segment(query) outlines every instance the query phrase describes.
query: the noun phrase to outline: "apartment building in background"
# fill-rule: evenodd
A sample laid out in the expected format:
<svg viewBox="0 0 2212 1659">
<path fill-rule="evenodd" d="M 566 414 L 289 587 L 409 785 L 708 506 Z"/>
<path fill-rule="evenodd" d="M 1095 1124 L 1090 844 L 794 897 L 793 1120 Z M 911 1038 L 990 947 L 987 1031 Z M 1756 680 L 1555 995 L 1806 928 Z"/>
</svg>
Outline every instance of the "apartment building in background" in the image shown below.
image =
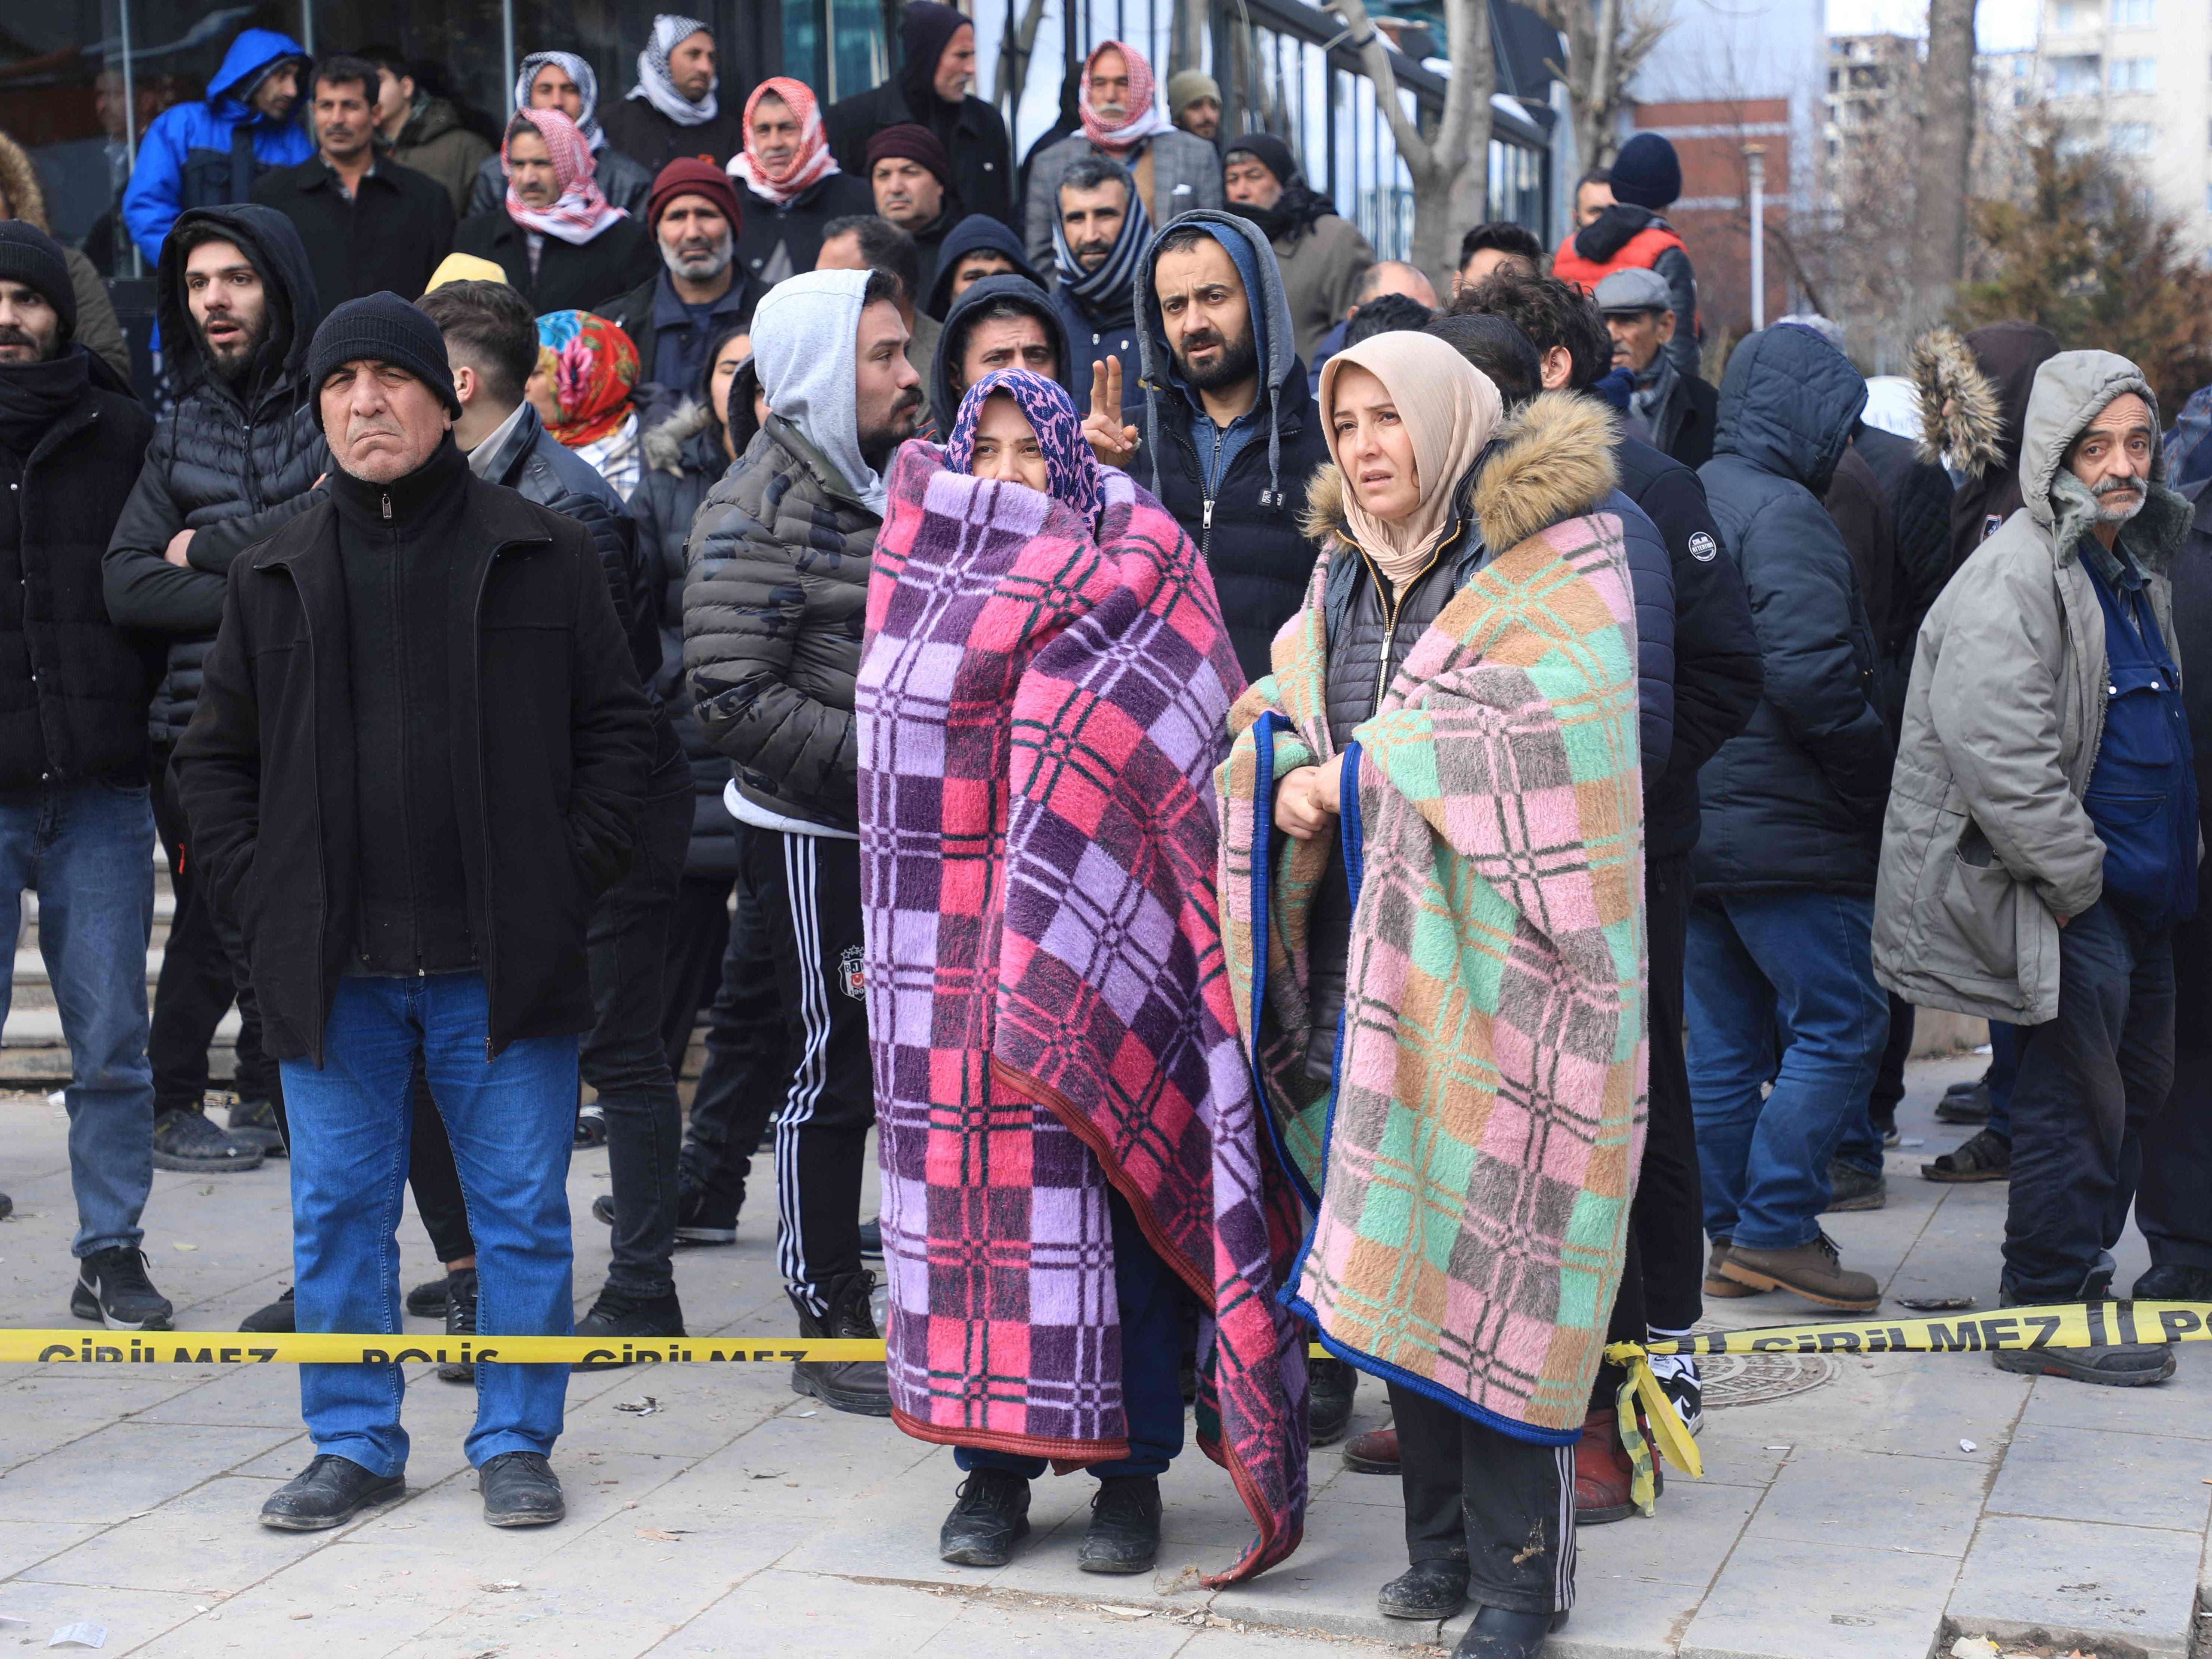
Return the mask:
<svg viewBox="0 0 2212 1659">
<path fill-rule="evenodd" d="M 2044 0 L 2039 27 L 2034 88 L 2064 128 L 2069 145 L 2100 148 L 2132 164 L 2160 206 L 2181 222 L 2197 249 L 2212 248 L 2212 9 L 2202 0 Z"/>
</svg>

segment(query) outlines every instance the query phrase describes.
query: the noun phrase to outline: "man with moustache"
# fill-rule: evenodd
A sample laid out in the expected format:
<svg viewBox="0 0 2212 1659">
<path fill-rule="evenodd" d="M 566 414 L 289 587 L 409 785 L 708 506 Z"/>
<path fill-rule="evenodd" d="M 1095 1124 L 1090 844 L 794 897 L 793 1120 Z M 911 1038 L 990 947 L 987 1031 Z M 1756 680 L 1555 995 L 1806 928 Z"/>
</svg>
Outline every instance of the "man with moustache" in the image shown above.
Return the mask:
<svg viewBox="0 0 2212 1659">
<path fill-rule="evenodd" d="M 375 152 L 380 71 L 366 59 L 339 54 L 318 63 L 312 80 L 312 103 L 319 152 L 303 162 L 270 173 L 254 187 L 252 200 L 276 209 L 292 220 L 307 247 L 319 296 L 326 307 L 384 289 L 410 295 L 421 293 L 453 243 L 454 223 L 450 198 L 436 181 Z"/>
<path fill-rule="evenodd" d="M 873 1093 L 864 988 L 854 694 L 873 550 L 887 504 L 884 470 L 924 414 L 921 380 L 909 362 L 896 279 L 879 270 L 822 270 L 780 283 L 754 315 L 753 347 L 769 410 L 761 434 L 708 495 L 695 518 L 684 605 L 685 660 L 705 736 L 735 767 L 726 804 L 750 829 L 738 877 L 765 922 L 794 1070 L 775 1121 L 780 1263 L 803 1336 L 873 1339 L 872 1276 L 861 1267 L 859 1210 Z M 882 1361 L 796 1363 L 792 1387 L 840 1411 L 887 1417 L 891 1407 Z"/>
<path fill-rule="evenodd" d="M 735 260 L 736 239 L 744 219 L 736 189 L 722 168 L 695 156 L 671 161 L 657 177 L 646 213 L 663 268 L 638 286 L 592 308 L 622 327 L 638 349 L 637 402 L 647 411 L 673 405 L 700 383 L 708 340 L 728 325 L 747 320 L 766 289 Z"/>
<path fill-rule="evenodd" d="M 1091 155 L 1078 159 L 1066 171 L 1056 191 L 1057 215 L 1051 238 L 1054 256 L 1054 299 L 1071 346 L 1066 380 L 1081 393 L 1101 366 L 1109 373 L 1114 408 L 1118 409 L 1121 386 L 1134 387 L 1138 374 L 1138 331 L 1134 306 L 1138 272 L 1152 228 L 1128 169 L 1108 157 Z"/>
</svg>

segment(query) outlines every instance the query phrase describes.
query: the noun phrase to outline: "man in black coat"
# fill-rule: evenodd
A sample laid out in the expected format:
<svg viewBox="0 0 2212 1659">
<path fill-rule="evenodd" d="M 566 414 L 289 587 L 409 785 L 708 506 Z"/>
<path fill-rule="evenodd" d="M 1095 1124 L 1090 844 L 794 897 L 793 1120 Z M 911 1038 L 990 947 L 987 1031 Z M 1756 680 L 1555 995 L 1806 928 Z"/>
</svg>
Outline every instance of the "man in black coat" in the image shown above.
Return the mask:
<svg viewBox="0 0 2212 1659">
<path fill-rule="evenodd" d="M 495 262 L 538 316 L 564 309 L 586 310 L 605 296 L 629 289 L 652 276 L 659 264 L 652 237 L 636 217 L 610 211 L 611 204 L 592 190 L 594 162 L 572 122 L 558 111 L 532 110 L 516 115 L 507 130 L 503 155 L 512 193 L 498 210 L 466 219 L 454 238 L 455 250 Z"/>
<path fill-rule="evenodd" d="M 158 422 L 144 465 L 117 521 L 102 567 L 106 610 L 118 625 L 167 643 L 167 663 L 149 714 L 155 817 L 171 871 L 177 906 L 155 989 L 149 1045 L 155 1083 L 155 1167 L 200 1173 L 257 1167 L 265 1149 L 282 1152 L 280 1080 L 263 1048 L 258 1009 L 235 933 L 210 908 L 187 851 L 186 820 L 170 773 L 170 758 L 197 707 L 203 663 L 221 619 L 224 576 L 235 556 L 312 503 L 330 459 L 307 398 L 303 372 L 308 342 L 321 314 L 306 251 L 290 221 L 272 208 L 250 204 L 187 211 L 167 236 L 157 274 L 157 318 L 179 389 L 175 407 Z M 228 1136 L 204 1117 L 209 1045 L 234 996 L 240 1012 L 235 1086 L 240 1097 Z"/>
<path fill-rule="evenodd" d="M 450 198 L 441 185 L 424 174 L 377 156 L 374 147 L 380 71 L 364 59 L 340 56 L 324 60 L 315 70 L 313 93 L 318 154 L 302 163 L 271 172 L 255 186 L 252 200 L 282 211 L 294 222 L 307 249 L 319 296 L 326 307 L 383 289 L 418 295 L 453 243 L 454 223 Z"/>
<path fill-rule="evenodd" d="M 674 14 L 655 15 L 651 33 L 637 59 L 639 79 L 619 101 L 600 113 L 611 147 L 657 172 L 678 158 L 709 157 L 717 167 L 725 165 L 743 143 L 740 112 L 720 103 L 717 44 L 708 25 L 696 18 Z"/>
<path fill-rule="evenodd" d="M 1672 308 L 1672 292 L 1666 279 L 1648 268 L 1634 267 L 1613 272 L 1599 283 L 1594 296 L 1612 337 L 1613 366 L 1628 369 L 1635 379 L 1629 411 L 1645 427 L 1652 445 L 1693 470 L 1711 457 L 1717 420 L 1718 392 L 1692 369 L 1680 368 L 1667 349 L 1681 324 Z"/>
<path fill-rule="evenodd" d="M 328 495 L 233 564 L 198 712 L 179 751 L 182 789 L 215 902 L 236 917 L 285 1084 L 291 1133 L 297 1324 L 303 1332 L 398 1329 L 400 1289 L 391 1244 L 414 1068 L 424 1066 L 458 1159 L 486 1296 L 502 1334 L 566 1335 L 571 1328 L 571 1242 L 565 1185 L 578 1085 L 577 1036 L 593 1019 L 585 927 L 593 903 L 629 867 L 651 763 L 653 720 L 586 529 L 475 477 L 450 434 L 458 404 L 441 337 L 428 319 L 394 295 L 342 306 L 316 331 L 307 373 L 333 460 Z M 263 1523 L 288 1531 L 328 1529 L 405 1490 L 397 1365 L 303 1365 L 301 1399 L 316 1456 L 262 1507 Z M 478 1375 L 477 1423 L 466 1443 L 490 1525 L 548 1525 L 566 1512 L 548 1457 L 561 1427 L 566 1366 L 500 1364 Z"/>
<path fill-rule="evenodd" d="M 1009 137 L 1003 120 L 992 104 L 971 94 L 976 58 L 973 23 L 953 7 L 927 0 L 912 0 L 901 10 L 902 70 L 892 80 L 833 104 L 825 113 L 829 143 L 842 168 L 865 179 L 869 141 L 879 131 L 896 125 L 916 124 L 933 132 L 951 159 L 950 192 L 968 213 L 980 213 L 1005 223 L 1013 212 L 1013 172 Z"/>
<path fill-rule="evenodd" d="M 71 1056 L 72 1080 L 66 1091 L 71 1176 L 78 1214 L 71 1312 L 116 1329 L 168 1330 L 172 1309 L 148 1279 L 140 1222 L 152 1180 L 153 1079 L 145 1051 L 148 1022 L 143 966 L 153 911 L 144 713 L 155 660 L 108 619 L 101 596 L 100 559 L 151 436 L 151 421 L 111 368 L 74 340 L 78 304 L 61 245 L 18 219 L 0 223 L 0 927 L 17 937 L 23 890 L 38 892 L 45 921 L 38 934 Z M 0 1015 L 12 988 L 12 964 L 0 978 Z"/>
</svg>

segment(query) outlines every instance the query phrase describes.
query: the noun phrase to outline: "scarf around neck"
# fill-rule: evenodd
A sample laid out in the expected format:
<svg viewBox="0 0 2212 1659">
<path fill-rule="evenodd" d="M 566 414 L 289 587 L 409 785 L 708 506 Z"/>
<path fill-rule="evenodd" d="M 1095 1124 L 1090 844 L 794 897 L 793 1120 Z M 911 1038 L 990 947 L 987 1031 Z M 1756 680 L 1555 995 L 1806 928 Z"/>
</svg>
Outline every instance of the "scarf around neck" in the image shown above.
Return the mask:
<svg viewBox="0 0 2212 1659">
<path fill-rule="evenodd" d="M 85 397 L 89 388 L 89 359 L 83 346 L 71 342 L 57 357 L 37 362 L 0 366 L 0 446 L 26 461 L 46 431 Z"/>
<path fill-rule="evenodd" d="M 779 76 L 764 81 L 749 95 L 742 115 L 745 147 L 728 163 L 728 172 L 763 198 L 781 208 L 823 179 L 841 170 L 828 146 L 819 106 L 811 91 L 800 82 Z M 778 172 L 769 170 L 753 149 L 753 119 L 757 103 L 770 94 L 782 100 L 801 121 L 799 149 L 788 164 Z"/>
<path fill-rule="evenodd" d="M 993 395 L 1003 393 L 1014 398 L 1036 435 L 1046 462 L 1048 495 L 1076 511 L 1087 525 L 1095 526 L 1104 501 L 1104 479 L 1099 463 L 1082 435 L 1080 421 L 1072 397 L 1058 383 L 1024 369 L 1005 369 L 988 374 L 963 394 L 945 453 L 945 465 L 955 472 L 971 473 L 975 432 L 984 407 Z"/>
<path fill-rule="evenodd" d="M 561 50 L 531 53 L 520 61 L 514 104 L 517 112 L 531 112 L 529 88 L 539 68 L 550 63 L 562 68 L 578 87 L 581 106 L 580 114 L 573 123 L 594 153 L 606 147 L 607 140 L 595 117 L 599 90 L 595 72 L 583 58 Z"/>
<path fill-rule="evenodd" d="M 1172 124 L 1154 104 L 1154 81 L 1152 68 L 1144 56 L 1125 43 L 1109 40 L 1097 46 L 1085 62 L 1079 94 L 1079 111 L 1084 131 L 1094 146 L 1118 158 L 1126 158 L 1152 137 L 1173 130 Z M 1110 49 L 1122 53 L 1129 73 L 1129 113 L 1110 126 L 1092 110 L 1089 92 L 1090 72 L 1100 56 Z"/>
<path fill-rule="evenodd" d="M 639 82 L 626 94 L 627 100 L 645 100 L 679 126 L 692 127 L 713 121 L 719 112 L 717 93 L 719 77 L 712 83 L 703 99 L 694 104 L 674 86 L 670 70 L 669 55 L 675 46 L 695 33 L 711 32 L 708 24 L 697 19 L 672 14 L 656 15 L 651 36 L 637 59 Z"/>
<path fill-rule="evenodd" d="M 515 190 L 508 161 L 508 140 L 502 139 L 501 160 L 509 176 L 505 204 L 509 216 L 519 226 L 578 246 L 590 242 L 615 221 L 629 216 L 608 201 L 595 182 L 596 161 L 579 127 L 558 110 L 525 110 L 519 115 L 539 134 L 551 158 L 560 193 L 552 205 L 541 210 L 526 205 Z"/>
<path fill-rule="evenodd" d="M 1351 537 L 1396 590 L 1422 571 L 1453 519 L 1456 488 L 1497 431 L 1503 419 L 1503 401 L 1495 384 L 1441 338 L 1401 330 L 1380 334 L 1334 355 L 1323 368 L 1319 400 L 1331 457 L 1344 475 L 1344 514 Z M 1415 510 L 1402 521 L 1383 521 L 1358 505 L 1334 420 L 1336 385 L 1346 365 L 1363 367 L 1382 381 L 1412 440 L 1419 495 Z"/>
<path fill-rule="evenodd" d="M 1105 318 L 1131 307 L 1135 273 L 1153 233 L 1142 197 L 1132 181 L 1128 192 L 1128 207 L 1120 234 L 1104 261 L 1096 270 L 1085 271 L 1079 262 L 1057 213 L 1053 216 L 1053 236 L 1059 285 L 1095 318 Z"/>
</svg>

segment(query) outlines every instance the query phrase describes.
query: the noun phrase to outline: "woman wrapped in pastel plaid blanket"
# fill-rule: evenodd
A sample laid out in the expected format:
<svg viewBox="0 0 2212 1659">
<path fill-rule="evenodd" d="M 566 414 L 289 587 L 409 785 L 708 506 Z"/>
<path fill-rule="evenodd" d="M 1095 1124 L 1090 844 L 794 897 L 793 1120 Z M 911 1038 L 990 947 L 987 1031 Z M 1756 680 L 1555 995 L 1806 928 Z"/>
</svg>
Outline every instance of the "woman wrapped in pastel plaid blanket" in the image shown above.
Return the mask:
<svg viewBox="0 0 2212 1659">
<path fill-rule="evenodd" d="M 1314 1215 L 1290 1297 L 1332 1352 L 1386 1380 L 1397 1421 L 1411 1571 L 1382 1590 L 1384 1613 L 1438 1619 L 1479 1602 L 1460 1659 L 1530 1659 L 1572 1602 L 1574 1459 L 1620 1276 L 1644 1112 L 1644 915 L 1634 607 L 1619 520 L 1596 510 L 1615 481 L 1606 413 L 1586 400 L 1546 395 L 1506 422 L 1495 386 L 1440 339 L 1393 331 L 1336 356 L 1323 371 L 1320 402 L 1334 462 L 1310 487 L 1310 529 L 1324 546 L 1304 608 L 1273 641 L 1273 670 L 1235 708 L 1236 744 L 1219 774 L 1221 910 L 1229 975 L 1267 1121 Z"/>
</svg>

